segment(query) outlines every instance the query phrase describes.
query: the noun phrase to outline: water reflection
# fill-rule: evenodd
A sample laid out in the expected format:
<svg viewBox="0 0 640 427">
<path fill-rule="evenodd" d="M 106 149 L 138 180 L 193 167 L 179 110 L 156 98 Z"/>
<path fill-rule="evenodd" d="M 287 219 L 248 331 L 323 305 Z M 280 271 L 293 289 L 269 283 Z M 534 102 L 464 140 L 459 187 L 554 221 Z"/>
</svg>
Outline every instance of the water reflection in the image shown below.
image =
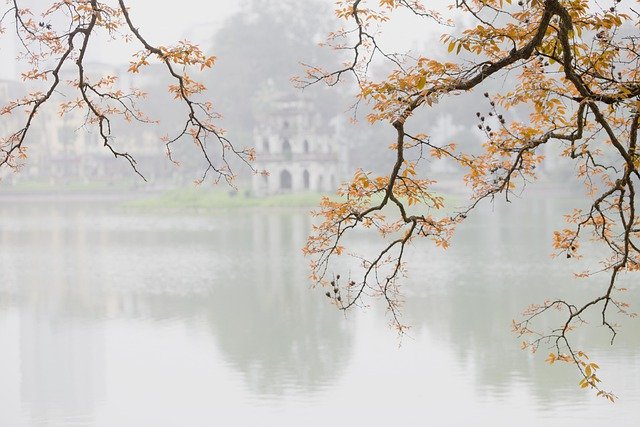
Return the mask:
<svg viewBox="0 0 640 427">
<path fill-rule="evenodd" d="M 574 387 L 575 374 L 571 369 L 551 368 L 520 351 L 508 328 L 512 317 L 528 304 L 550 296 L 587 297 L 590 284 L 569 280 L 574 264 L 549 261 L 550 235 L 560 222 L 564 205 L 548 200 L 485 210 L 459 232 L 447 254 L 427 245 L 413 248 L 410 281 L 404 288 L 407 296 L 404 319 L 415 327 L 401 350 L 386 325 L 386 314 L 376 308 L 344 318 L 306 284 L 307 267 L 299 252 L 311 222 L 302 210 L 265 210 L 149 214 L 125 211 L 112 203 L 0 203 L 0 346 L 11 350 L 0 355 L 0 397 L 18 394 L 20 402 L 0 398 L 0 425 L 148 425 L 154 414 L 156 425 L 177 425 L 176 420 L 215 420 L 227 405 L 246 408 L 265 402 L 284 413 L 260 412 L 253 424 L 293 423 L 302 407 L 314 414 L 312 425 L 331 421 L 335 414 L 321 405 L 337 409 L 363 401 L 372 407 L 353 420 L 379 425 L 407 412 L 403 425 L 421 424 L 425 390 L 439 390 L 428 407 L 433 420 L 469 420 L 493 407 L 507 418 L 521 410 L 538 420 L 562 417 L 593 425 L 607 409 Z M 640 400 L 639 331 L 637 322 L 628 322 L 611 352 L 605 335 L 588 342 L 608 378 L 625 400 L 615 408 L 620 425 L 632 425 Z M 355 242 L 365 248 L 371 243 L 366 235 L 358 235 Z M 117 414 L 138 413 L 137 422 Z M 451 403 L 447 396 L 460 395 L 460 402 Z M 379 417 L 381 411 L 391 411 L 393 418 Z M 462 403 L 469 411 L 454 411 Z"/>
<path fill-rule="evenodd" d="M 247 374 L 252 390 L 261 393 L 281 393 L 292 385 L 301 389 L 296 391 L 308 392 L 336 378 L 348 360 L 351 337 L 346 325 L 327 304 L 318 304 L 317 293 L 312 294 L 306 285 L 306 264 L 300 255 L 300 245 L 309 229 L 308 218 L 300 212 L 273 214 L 256 212 L 244 221 L 228 229 L 223 239 L 228 242 L 236 240 L 232 257 L 239 260 L 245 257 L 245 263 L 233 263 L 225 276 L 231 278 L 218 283 L 208 314 L 209 323 L 220 346 L 234 366 Z M 248 241 L 238 240 L 246 228 L 251 230 Z"/>
<path fill-rule="evenodd" d="M 142 322 L 178 322 L 188 329 L 205 329 L 211 334 L 225 363 L 241 373 L 251 391 L 256 394 L 310 393 L 329 386 L 339 375 L 349 358 L 351 335 L 346 323 L 328 304 L 318 304 L 318 295 L 306 287 L 306 265 L 299 251 L 310 225 L 303 211 L 276 212 L 248 211 L 229 215 L 222 213 L 211 216 L 182 216 L 130 215 L 107 206 L 63 205 L 29 205 L 2 206 L 0 270 L 6 272 L 0 287 L 0 311 L 16 306 L 20 313 L 19 329 L 22 402 L 34 421 L 50 419 L 86 420 L 105 397 L 105 325 L 112 319 L 129 319 Z"/>
<path fill-rule="evenodd" d="M 534 358 L 519 350 L 517 337 L 508 333 L 511 323 L 527 305 L 551 298 L 562 298 L 576 303 L 594 299 L 609 279 L 605 276 L 588 279 L 575 279 L 572 274 L 598 258 L 596 253 L 587 254 L 580 263 L 550 258 L 553 231 L 564 226 L 562 214 L 574 208 L 571 201 L 539 198 L 530 203 L 506 205 L 500 203 L 477 212 L 475 218 L 459 230 L 450 249 L 446 253 L 429 245 L 420 246 L 413 254 L 410 286 L 405 287 L 409 295 L 405 312 L 408 322 L 418 330 L 428 329 L 441 342 L 451 344 L 460 367 L 474 365 L 473 380 L 481 396 L 507 396 L 525 382 L 532 393 L 540 411 L 548 411 L 556 407 L 566 408 L 579 402 L 592 401 L 590 394 L 576 392 L 576 371 L 570 366 L 550 367 L 542 362 L 549 352 L 543 346 Z M 623 326 L 612 348 L 607 329 L 600 327 L 587 327 L 575 333 L 576 346 L 586 349 L 603 366 L 609 363 L 609 379 L 616 383 L 616 364 L 621 363 L 633 379 L 634 387 L 618 384 L 629 394 L 626 398 L 637 399 L 640 377 L 637 367 L 640 344 L 640 323 L 618 315 L 613 310 L 610 317 Z M 629 276 L 620 280 L 635 291 L 626 296 L 633 307 L 640 307 L 637 284 Z M 543 327 L 559 323 L 562 319 L 551 313 L 538 324 Z M 597 309 L 589 320 L 599 326 Z"/>
<path fill-rule="evenodd" d="M 97 403 L 105 396 L 104 372 L 105 366 L 104 326 L 102 321 L 103 305 L 94 298 L 95 289 L 87 261 L 91 257 L 85 234 L 54 226 L 63 220 L 62 212 L 54 210 L 42 219 L 54 225 L 45 234 L 23 230 L 15 232 L 20 216 L 38 214 L 37 207 L 30 207 L 24 212 L 10 210 L 8 222 L 3 221 L 0 271 L 8 273 L 2 280 L 2 306 L 15 305 L 19 306 L 20 393 L 23 405 L 29 412 L 34 423 L 54 419 L 62 419 L 70 422 L 91 423 Z"/>
</svg>

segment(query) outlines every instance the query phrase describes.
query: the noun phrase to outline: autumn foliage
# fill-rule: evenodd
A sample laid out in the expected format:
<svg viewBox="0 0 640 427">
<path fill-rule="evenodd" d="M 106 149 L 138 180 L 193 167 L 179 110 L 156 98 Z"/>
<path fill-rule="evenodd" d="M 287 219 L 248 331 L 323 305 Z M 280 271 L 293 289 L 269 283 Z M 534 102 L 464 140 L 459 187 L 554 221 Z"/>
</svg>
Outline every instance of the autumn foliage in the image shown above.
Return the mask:
<svg viewBox="0 0 640 427">
<path fill-rule="evenodd" d="M 368 105 L 370 123 L 388 123 L 395 131 L 395 140 L 389 142 L 396 158 L 386 174 L 378 176 L 360 169 L 339 190 L 340 199 L 324 198 L 317 214 L 320 219 L 304 250 L 312 260 L 312 280 L 328 288 L 327 296 L 343 311 L 364 304 L 369 297 L 381 298 L 390 311 L 392 322 L 401 332 L 407 327 L 400 320 L 401 300 L 400 283 L 405 271 L 404 256 L 411 242 L 425 237 L 446 250 L 456 227 L 483 201 L 510 195 L 536 177 L 536 168 L 546 160 L 539 149 L 546 145 L 560 146 L 562 155 L 574 162 L 577 178 L 585 185 L 590 208 L 566 213 L 567 226 L 552 236 L 557 255 L 578 259 L 585 240 L 595 240 L 609 251 L 596 271 L 579 272 L 582 277 L 598 273 L 602 284 L 601 292 L 583 305 L 557 299 L 531 305 L 512 326 L 526 348 L 552 347 L 547 362 L 572 362 L 580 372 L 580 384 L 613 401 L 614 395 L 601 389 L 597 363 L 589 361 L 585 351 L 574 348 L 571 333 L 583 323 L 586 312 L 599 311 L 601 324 L 610 330 L 613 341 L 618 328 L 608 320 L 612 311 L 627 313 L 627 305 L 619 298 L 618 275 L 640 270 L 640 218 L 636 210 L 636 189 L 640 182 L 640 153 L 637 148 L 640 113 L 640 13 L 619 0 L 608 5 L 582 0 L 459 0 L 442 10 L 430 10 L 418 0 L 339 0 L 335 14 L 345 27 L 329 35 L 329 44 L 351 55 L 344 67 L 333 71 L 308 66 L 306 76 L 297 80 L 299 86 L 323 82 L 334 86 L 350 75 L 359 86 L 358 103 Z M 94 36 L 99 32 L 140 48 L 130 61 L 129 73 L 135 74 L 156 61 L 174 81 L 167 89 L 185 107 L 184 124 L 175 135 L 164 137 L 169 158 L 172 144 L 184 137 L 191 138 L 208 165 L 201 178 L 233 180 L 227 157 L 230 153 L 250 164 L 254 152 L 249 148 L 236 149 L 216 124 L 218 116 L 202 95 L 205 89 L 188 71 L 212 68 L 216 60 L 186 40 L 172 46 L 157 46 L 146 40 L 131 19 L 125 1 L 69 0 L 51 2 L 49 8 L 37 12 L 21 7 L 18 0 L 9 1 L 0 23 L 2 31 L 15 30 L 21 46 L 21 60 L 31 68 L 21 76 L 25 82 L 37 82 L 42 89 L 31 91 L 2 107 L 1 115 L 21 115 L 20 127 L 0 137 L 0 166 L 18 169 L 27 157 L 26 138 L 39 110 L 65 85 L 76 95 L 59 104 L 60 115 L 83 111 L 87 125 L 97 128 L 105 149 L 128 162 L 140 175 L 133 155 L 115 148 L 110 127 L 114 119 L 152 121 L 135 104 L 145 94 L 138 90 L 118 87 L 118 78 L 108 75 L 92 82 L 85 73 L 85 57 Z M 482 93 L 490 111 L 476 114 L 484 142 L 480 148 L 459 141 L 438 145 L 431 141 L 428 128 L 410 133 L 406 127 L 421 128 L 411 121 L 420 110 L 436 108 L 442 99 L 456 96 L 459 103 L 471 92 Z M 386 26 L 400 12 L 411 14 L 425 25 L 441 27 L 445 58 L 385 51 L 378 41 Z M 424 176 L 419 162 L 426 158 L 447 159 L 464 171 L 463 181 L 473 193 L 464 208 L 453 211 L 433 189 L 438 177 Z M 385 247 L 374 255 L 352 253 L 344 242 L 357 227 L 377 231 Z M 344 278 L 334 274 L 334 259 L 347 254 L 356 257 L 362 268 L 361 275 Z M 564 313 L 563 323 L 539 330 L 536 321 L 551 309 Z M 369 70 L 382 62 L 392 69 L 383 79 L 376 79 Z M 499 91 L 486 89 L 489 81 L 498 78 L 508 81 Z M 74 78 L 62 79 L 63 67 L 74 69 Z M 513 110 L 526 113 L 526 120 L 516 120 Z"/>
<path fill-rule="evenodd" d="M 364 304 L 365 296 L 383 298 L 390 312 L 393 324 L 402 332 L 406 326 L 399 319 L 399 279 L 404 273 L 403 259 L 409 242 L 426 237 L 445 249 L 454 230 L 482 200 L 493 200 L 498 194 L 507 199 L 536 177 L 536 167 L 546 160 L 539 150 L 542 145 L 560 146 L 562 155 L 573 160 L 578 179 L 583 181 L 592 203 L 588 209 L 567 213 L 567 227 L 552 235 L 557 255 L 577 259 L 584 239 L 598 241 L 610 251 L 597 270 L 578 273 L 583 277 L 598 273 L 602 284 L 602 292 L 581 306 L 557 299 L 530 306 L 513 325 L 514 332 L 524 339 L 523 347 L 536 351 L 541 344 L 554 349 L 547 362 L 571 362 L 580 370 L 580 387 L 595 389 L 599 395 L 613 401 L 614 395 L 601 389 L 597 363 L 589 362 L 584 351 L 573 348 L 571 332 L 583 323 L 586 312 L 599 310 L 601 323 L 610 330 L 613 339 L 618 330 L 608 317 L 612 311 L 629 314 L 625 303 L 620 300 L 616 280 L 621 273 L 640 271 L 640 218 L 636 210 L 636 188 L 640 181 L 640 154 L 637 149 L 640 108 L 640 65 L 638 29 L 640 14 L 617 1 L 609 8 L 584 0 L 459 0 L 446 11 L 428 10 L 421 2 L 411 0 L 339 1 L 337 16 L 345 22 L 345 28 L 331 35 L 331 43 L 353 54 L 343 69 L 326 71 L 311 67 L 301 85 L 322 81 L 333 86 L 347 76 L 354 76 L 360 88 L 359 100 L 370 105 L 369 121 L 390 123 L 397 135 L 392 147 L 397 159 L 387 175 L 376 177 L 360 170 L 340 190 L 343 202 L 324 200 L 317 214 L 322 220 L 308 241 L 306 252 L 312 259 L 313 279 L 321 285 L 335 288 L 328 294 L 341 310 Z M 420 123 L 410 122 L 419 110 L 434 108 L 445 97 L 457 96 L 457 103 L 472 91 L 480 91 L 490 106 L 488 114 L 478 112 L 478 127 L 485 137 L 481 149 L 460 143 L 437 146 L 430 141 L 428 128 L 417 134 L 408 132 L 405 127 L 420 128 Z M 400 12 L 410 12 L 427 25 L 442 25 L 442 42 L 449 55 L 446 59 L 384 51 L 378 41 L 386 23 Z M 416 175 L 416 163 L 425 157 L 448 158 L 465 171 L 464 181 L 473 191 L 467 206 L 452 213 L 430 188 L 438 177 Z M 373 228 L 389 243 L 373 257 L 354 254 L 362 265 L 363 275 L 342 282 L 333 278 L 332 261 L 350 250 L 342 244 L 353 228 Z M 538 330 L 535 321 L 550 309 L 560 310 L 565 316 L 562 324 Z M 369 70 L 377 60 L 394 68 L 383 80 L 374 79 Z M 503 90 L 491 93 L 483 88 L 493 78 L 507 79 Z M 512 111 L 526 112 L 526 120 L 515 120 Z M 458 22 L 473 22 L 460 29 Z"/>
<path fill-rule="evenodd" d="M 134 74 L 154 62 L 162 65 L 173 82 L 167 89 L 183 107 L 184 115 L 183 126 L 173 135 L 163 137 L 167 155 L 173 162 L 171 146 L 184 137 L 192 139 L 196 148 L 205 160 L 206 168 L 198 182 L 212 175 L 215 182 L 221 179 L 231 183 L 234 176 L 229 165 L 228 154 L 239 157 L 250 167 L 254 154 L 251 148 L 237 149 L 225 136 L 223 130 L 215 124 L 219 116 L 213 109 L 212 103 L 202 98 L 205 86 L 192 78 L 190 71 L 210 68 L 214 65 L 215 57 L 204 54 L 200 47 L 184 40 L 172 46 L 157 46 L 147 41 L 133 22 L 124 1 L 104 2 L 93 0 L 67 0 L 51 2 L 48 8 L 38 11 L 22 7 L 19 0 L 12 0 L 0 19 L 1 33 L 12 27 L 18 39 L 20 52 L 19 59 L 30 67 L 21 76 L 27 87 L 37 87 L 20 98 L 11 101 L 0 110 L 0 115 L 17 115 L 20 126 L 6 135 L 0 135 L 0 166 L 18 169 L 27 157 L 26 138 L 39 111 L 59 93 L 64 92 L 66 100 L 59 102 L 60 117 L 72 113 L 85 115 L 85 126 L 95 128 L 105 148 L 117 158 L 124 158 L 138 175 L 144 178 L 133 155 L 117 149 L 111 127 L 116 120 L 154 122 L 138 108 L 137 102 L 146 95 L 138 89 L 119 86 L 117 76 L 103 76 L 96 80 L 89 78 L 85 69 L 86 56 L 92 45 L 91 40 L 100 36 L 124 43 L 137 45 L 139 49 L 130 60 L 129 72 Z"/>
</svg>

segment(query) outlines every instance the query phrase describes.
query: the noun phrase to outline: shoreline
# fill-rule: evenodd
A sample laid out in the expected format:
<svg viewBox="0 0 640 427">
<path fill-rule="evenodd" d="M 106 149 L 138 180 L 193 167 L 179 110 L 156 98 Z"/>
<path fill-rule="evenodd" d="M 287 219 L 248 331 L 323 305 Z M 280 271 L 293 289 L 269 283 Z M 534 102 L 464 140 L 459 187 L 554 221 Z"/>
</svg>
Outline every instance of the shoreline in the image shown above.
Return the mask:
<svg viewBox="0 0 640 427">
<path fill-rule="evenodd" d="M 162 194 L 162 190 L 145 191 L 129 189 L 102 189 L 98 190 L 64 189 L 46 189 L 29 190 L 18 189 L 14 190 L 0 190 L 0 204 L 9 202 L 14 203 L 26 203 L 63 202 L 110 201 L 120 201 L 124 202 L 158 196 Z"/>
<path fill-rule="evenodd" d="M 201 210 L 251 208 L 261 207 L 276 208 L 280 207 L 313 208 L 318 206 L 322 196 L 336 197 L 335 195 L 310 192 L 277 194 L 267 197 L 258 197 L 247 195 L 240 191 L 235 193 L 224 187 L 211 188 L 193 187 L 165 188 L 138 186 L 134 187 L 122 186 L 72 187 L 42 187 L 38 188 L 0 187 L 0 206 L 9 203 L 56 203 L 115 202 L 121 204 L 124 208 L 138 210 Z M 519 199 L 562 198 L 581 200 L 586 197 L 576 189 L 539 182 L 529 184 L 520 196 L 518 189 L 512 197 L 515 202 Z M 447 198 L 461 201 L 469 196 L 467 189 L 453 188 L 448 182 L 433 189 Z"/>
</svg>

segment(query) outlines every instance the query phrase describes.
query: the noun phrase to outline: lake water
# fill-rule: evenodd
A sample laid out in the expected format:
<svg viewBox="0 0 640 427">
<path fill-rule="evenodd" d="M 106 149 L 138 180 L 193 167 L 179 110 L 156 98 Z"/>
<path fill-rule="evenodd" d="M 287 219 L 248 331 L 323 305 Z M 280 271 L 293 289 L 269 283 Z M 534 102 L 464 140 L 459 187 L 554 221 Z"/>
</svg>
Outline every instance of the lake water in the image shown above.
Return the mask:
<svg viewBox="0 0 640 427">
<path fill-rule="evenodd" d="M 413 326 L 401 341 L 390 327 L 384 308 L 376 304 L 345 316 L 330 305 L 320 289 L 309 289 L 307 265 L 300 252 L 311 222 L 305 210 L 223 210 L 210 213 L 147 213 L 129 210 L 112 201 L 91 200 L 28 202 L 0 199 L 0 426 L 324 426 L 525 425 L 637 426 L 640 415 L 640 320 L 626 321 L 612 348 L 604 331 L 596 326 L 577 338 L 602 367 L 601 376 L 620 398 L 614 405 L 577 388 L 577 374 L 570 366 L 545 365 L 546 349 L 533 356 L 521 350 L 509 324 L 527 304 L 558 296 L 586 299 L 597 292 L 598 281 L 577 281 L 571 275 L 581 268 L 567 259 L 551 260 L 551 235 L 572 203 L 539 198 L 483 208 L 461 228 L 446 253 L 427 244 L 411 248 L 403 321 Z M 632 289 L 628 299 L 638 311 L 638 281 L 632 277 L 625 280 Z M 376 244 L 370 236 L 358 234 L 353 243 L 363 249 Z"/>
</svg>

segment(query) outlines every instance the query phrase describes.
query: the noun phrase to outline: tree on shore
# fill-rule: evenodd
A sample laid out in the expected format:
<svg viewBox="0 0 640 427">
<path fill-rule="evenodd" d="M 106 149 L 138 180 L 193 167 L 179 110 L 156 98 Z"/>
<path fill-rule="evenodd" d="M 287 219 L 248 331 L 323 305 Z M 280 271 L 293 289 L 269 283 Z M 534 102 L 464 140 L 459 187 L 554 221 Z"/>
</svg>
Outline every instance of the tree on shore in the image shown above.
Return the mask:
<svg viewBox="0 0 640 427">
<path fill-rule="evenodd" d="M 260 107 L 255 105 L 261 91 L 289 92 L 293 90 L 290 78 L 300 72 L 300 62 L 317 64 L 321 63 L 329 67 L 338 65 L 332 51 L 318 47 L 316 42 L 325 37 L 329 30 L 332 19 L 330 5 L 317 0 L 301 2 L 293 0 L 272 1 L 250 0 L 243 3 L 240 10 L 225 21 L 212 38 L 212 51 L 218 58 L 215 71 L 206 75 L 206 84 L 224 115 L 224 125 L 236 139 L 241 131 L 247 133 L 250 139 Z M 318 99 L 319 112 L 330 118 L 341 112 L 328 108 L 330 102 Z M 314 92 L 314 99 L 333 91 L 318 86 Z"/>
</svg>

